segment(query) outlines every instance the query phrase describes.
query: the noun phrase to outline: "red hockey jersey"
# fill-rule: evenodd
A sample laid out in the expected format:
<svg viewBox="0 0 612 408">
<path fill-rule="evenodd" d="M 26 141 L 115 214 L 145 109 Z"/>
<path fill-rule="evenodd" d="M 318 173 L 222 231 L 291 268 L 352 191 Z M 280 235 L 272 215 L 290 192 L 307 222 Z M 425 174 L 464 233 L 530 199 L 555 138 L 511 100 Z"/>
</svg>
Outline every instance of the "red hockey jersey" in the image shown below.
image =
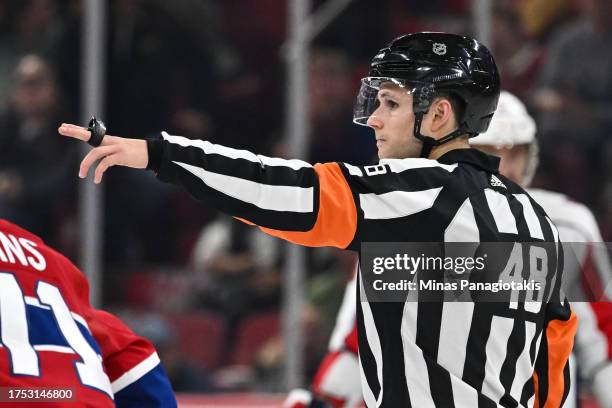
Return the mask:
<svg viewBox="0 0 612 408">
<path fill-rule="evenodd" d="M 28 401 L 38 407 L 175 407 L 176 403 L 170 384 L 152 344 L 147 340 L 136 335 L 121 321 L 109 313 L 94 309 L 89 302 L 89 285 L 84 275 L 64 256 L 45 245 L 41 239 L 16 225 L 0 219 L 0 406 L 22 406 Z M 65 390 L 54 395 L 43 391 L 49 389 Z"/>
</svg>

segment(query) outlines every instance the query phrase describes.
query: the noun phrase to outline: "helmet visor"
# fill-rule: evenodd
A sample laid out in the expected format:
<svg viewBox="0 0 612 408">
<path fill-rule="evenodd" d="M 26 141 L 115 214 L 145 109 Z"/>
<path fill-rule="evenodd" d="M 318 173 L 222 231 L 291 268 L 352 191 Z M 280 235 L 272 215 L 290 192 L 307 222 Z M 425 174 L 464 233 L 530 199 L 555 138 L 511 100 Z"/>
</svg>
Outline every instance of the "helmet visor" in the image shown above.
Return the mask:
<svg viewBox="0 0 612 408">
<path fill-rule="evenodd" d="M 361 85 L 357 97 L 353 113 L 353 122 L 360 125 L 368 126 L 368 120 L 372 117 L 381 119 L 385 119 L 396 116 L 404 116 L 418 112 L 426 112 L 431 104 L 434 94 L 434 88 L 433 84 L 415 81 L 410 81 L 388 77 L 366 77 L 361 80 Z"/>
</svg>

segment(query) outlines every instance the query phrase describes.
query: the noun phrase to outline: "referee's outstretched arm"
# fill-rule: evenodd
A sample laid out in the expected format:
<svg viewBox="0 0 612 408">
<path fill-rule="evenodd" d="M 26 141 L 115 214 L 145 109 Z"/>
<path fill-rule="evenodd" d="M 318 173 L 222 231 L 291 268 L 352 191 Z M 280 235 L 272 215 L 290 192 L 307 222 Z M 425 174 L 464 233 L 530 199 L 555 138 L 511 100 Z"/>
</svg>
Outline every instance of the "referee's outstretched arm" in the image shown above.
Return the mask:
<svg viewBox="0 0 612 408">
<path fill-rule="evenodd" d="M 330 246 L 346 248 L 353 240 L 357 227 L 357 212 L 353 195 L 343 172 L 352 166 L 336 163 L 311 165 L 301 160 L 288 160 L 257 155 L 245 150 L 238 150 L 200 140 L 193 140 L 163 132 L 160 138 L 153 140 L 132 139 L 106 135 L 101 145 L 91 150 L 83 160 L 79 172 L 79 177 L 85 177 L 92 166 L 98 161 L 93 181 L 100 184 L 104 172 L 111 166 L 123 166 L 141 169 L 147 168 L 156 172 L 160 180 L 176 184 L 184 188 L 197 199 L 245 222 L 257 225 L 268 233 L 295 243 L 310 246 Z M 87 129 L 75 125 L 63 124 L 59 129 L 60 134 L 85 141 L 89 140 L 90 135 Z"/>
</svg>

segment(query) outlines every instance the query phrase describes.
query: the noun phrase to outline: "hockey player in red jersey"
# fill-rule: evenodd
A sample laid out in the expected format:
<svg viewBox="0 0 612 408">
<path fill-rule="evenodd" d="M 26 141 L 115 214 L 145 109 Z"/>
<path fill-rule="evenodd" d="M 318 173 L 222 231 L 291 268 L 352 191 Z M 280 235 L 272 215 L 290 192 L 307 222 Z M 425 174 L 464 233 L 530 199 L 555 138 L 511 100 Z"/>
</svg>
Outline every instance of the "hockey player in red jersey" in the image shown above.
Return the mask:
<svg viewBox="0 0 612 408">
<path fill-rule="evenodd" d="M 40 238 L 21 228 L 4 220 L 0 220 L 0 381 L 2 388 L 0 395 L 0 406 L 72 407 L 176 407 L 176 401 L 171 386 L 153 346 L 149 341 L 133 333 L 128 327 L 112 314 L 93 308 L 89 302 L 89 287 L 85 276 L 66 257 L 45 245 Z M 47 390 L 59 390 L 55 394 Z"/>
</svg>

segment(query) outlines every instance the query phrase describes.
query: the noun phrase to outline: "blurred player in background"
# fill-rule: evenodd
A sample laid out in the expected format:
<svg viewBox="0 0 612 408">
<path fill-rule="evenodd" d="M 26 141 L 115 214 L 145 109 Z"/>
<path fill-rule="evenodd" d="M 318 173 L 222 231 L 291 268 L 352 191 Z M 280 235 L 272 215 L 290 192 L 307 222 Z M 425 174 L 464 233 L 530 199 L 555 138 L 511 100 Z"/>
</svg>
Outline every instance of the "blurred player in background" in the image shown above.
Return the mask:
<svg viewBox="0 0 612 408">
<path fill-rule="evenodd" d="M 356 288 L 357 266 L 355 271 L 345 290 L 344 296 L 329 343 L 329 352 L 323 359 L 315 376 L 309 390 L 298 389 L 291 391 L 284 403 L 282 408 L 355 408 L 363 406 L 363 400 L 359 370 L 356 312 Z"/>
<path fill-rule="evenodd" d="M 612 320 L 611 285 L 605 286 L 612 281 L 612 271 L 594 216 L 587 207 L 561 194 L 539 189 L 530 189 L 531 196 L 542 205 L 557 227 L 565 247 L 566 260 L 564 274 L 565 286 L 574 300 L 588 300 L 594 303 L 573 301 L 573 306 L 579 320 L 574 352 L 577 358 L 579 372 L 603 408 L 612 407 Z M 309 390 L 294 390 L 285 401 L 285 408 L 317 407 L 352 408 L 361 405 L 360 377 L 355 369 L 359 365 L 356 347 L 355 295 L 355 278 L 347 286 L 344 298 L 330 342 L 328 355 L 324 358 Z M 536 171 L 538 159 L 538 150 L 535 123 L 520 100 L 506 91 L 502 91 L 496 112 L 487 131 L 470 140 L 470 144 L 484 151 L 501 157 L 500 172 L 520 185 L 528 187 Z M 576 407 L 577 397 L 574 383 L 564 408 Z"/>
<path fill-rule="evenodd" d="M 557 227 L 565 249 L 564 286 L 579 320 L 574 351 L 580 376 L 590 387 L 598 402 L 605 408 L 612 407 L 612 292 L 612 272 L 609 258 L 594 216 L 586 206 L 556 192 L 533 188 L 526 190 L 545 210 Z M 471 145 L 486 152 L 501 157 L 500 173 L 526 188 L 530 186 L 538 164 L 538 148 L 535 123 L 520 100 L 510 93 L 502 91 L 497 109 L 488 131 L 470 140 Z M 577 400 L 575 382 L 564 408 L 574 407 Z"/>
<path fill-rule="evenodd" d="M 85 276 L 65 257 L 49 247 L 37 236 L 7 221 L 0 220 L 0 339 L 0 383 L 4 390 L 0 395 L 0 406 L 5 406 L 10 401 L 7 389 L 36 390 L 49 389 L 70 390 L 73 400 L 59 399 L 52 401 L 44 399 L 14 402 L 16 407 L 72 407 L 76 406 L 133 408 L 152 407 L 176 407 L 175 397 L 155 349 L 149 341 L 136 335 L 116 317 L 106 312 L 94 309 L 89 302 L 89 287 Z"/>
</svg>

